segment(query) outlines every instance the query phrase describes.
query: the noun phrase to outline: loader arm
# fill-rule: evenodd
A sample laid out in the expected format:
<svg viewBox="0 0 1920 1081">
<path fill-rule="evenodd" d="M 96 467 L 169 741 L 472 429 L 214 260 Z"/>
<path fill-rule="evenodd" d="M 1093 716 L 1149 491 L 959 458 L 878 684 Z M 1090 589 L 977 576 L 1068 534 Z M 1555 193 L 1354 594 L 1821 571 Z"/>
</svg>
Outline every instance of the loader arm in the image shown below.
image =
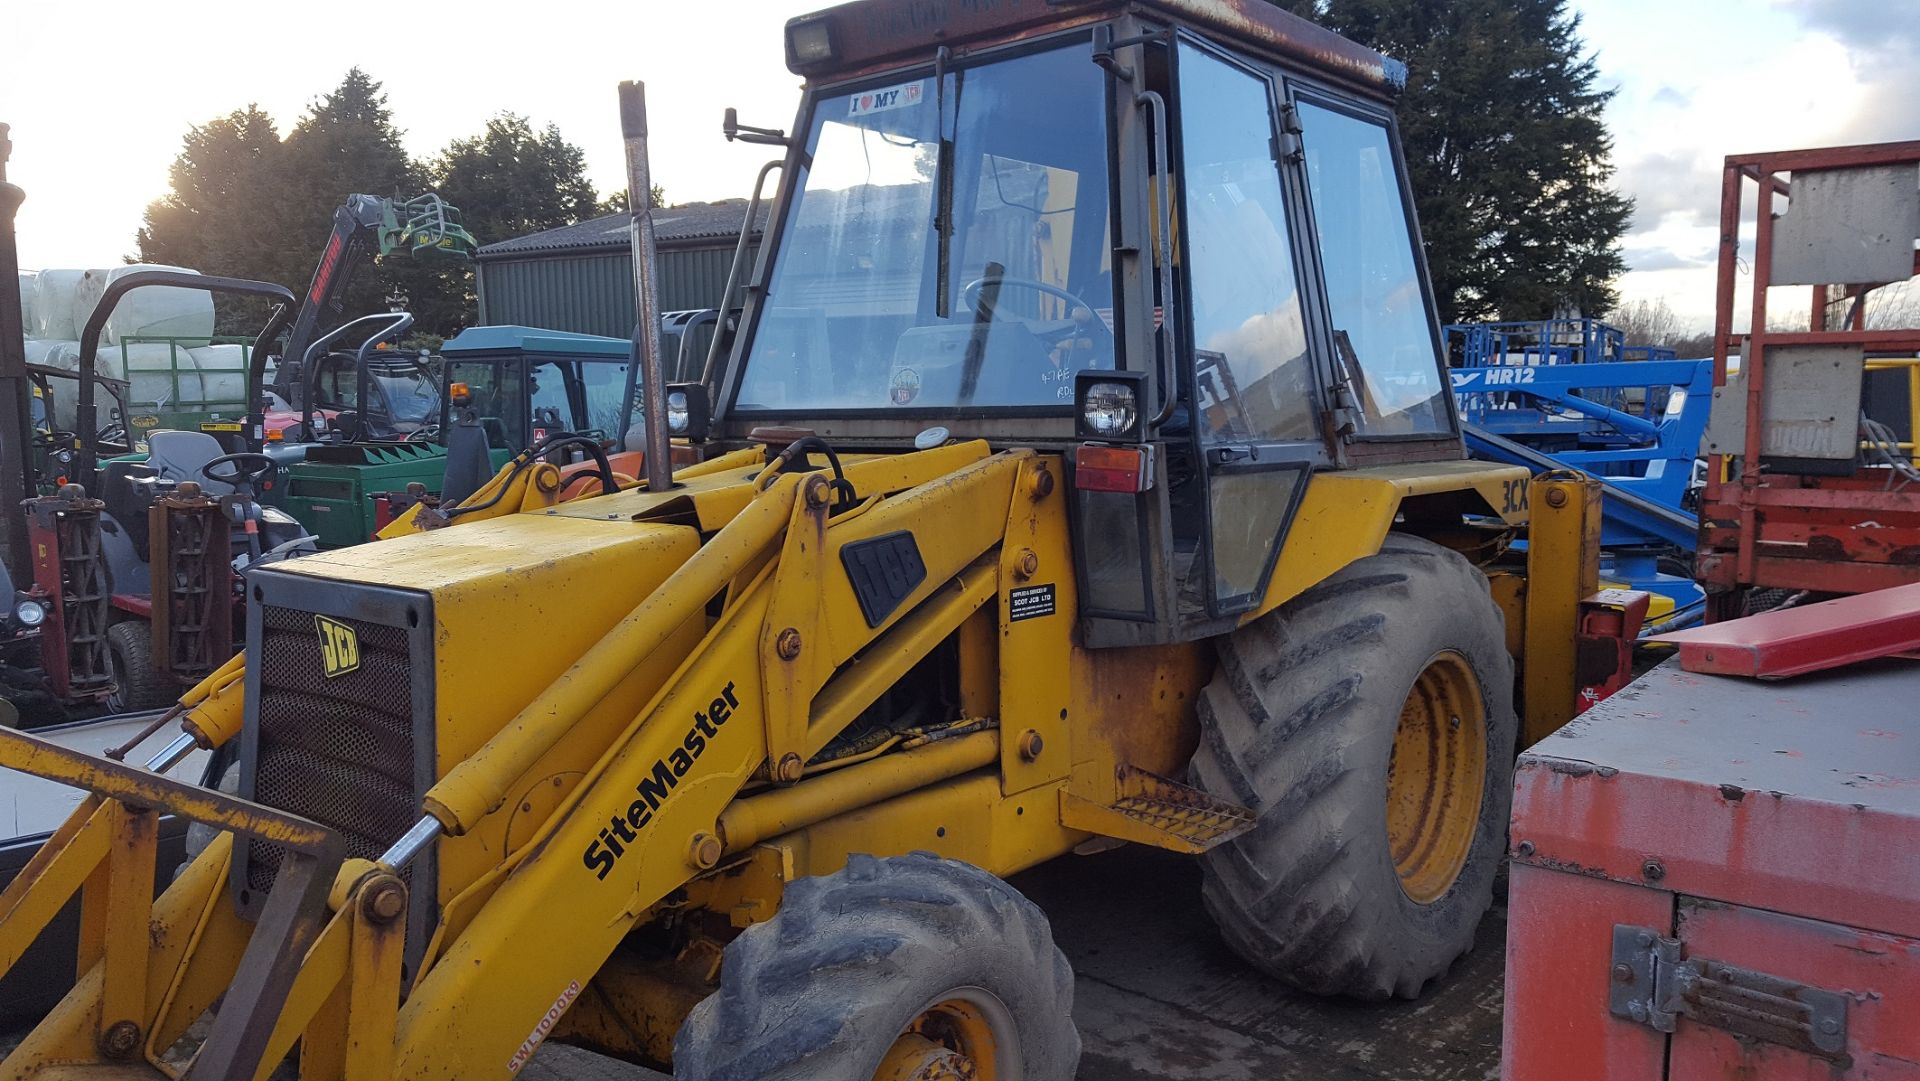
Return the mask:
<svg viewBox="0 0 1920 1081">
<path fill-rule="evenodd" d="M 863 768 L 812 775 L 807 762 L 915 665 L 994 603 L 1033 549 L 1004 552 L 1009 537 L 1063 553 L 1064 534 L 1041 545 L 1034 505 L 1053 494 L 1049 458 L 976 444 L 856 461 L 846 470 L 851 496 L 811 468 L 785 473 L 732 460 L 685 496 L 632 494 L 591 501 L 642 500 L 637 517 L 690 514 L 719 527 L 693 556 L 529 706 L 441 778 L 425 800 L 451 828 L 441 844 L 464 842 L 465 825 L 484 829 L 566 739 L 599 738 L 604 747 L 537 829 L 519 834 L 488 871 L 455 883 L 400 1010 L 405 907 L 404 868 L 353 858 L 319 878 L 283 877 L 290 892 L 248 923 L 228 887 L 238 845 L 291 836 L 256 823 L 275 814 L 223 796 L 201 796 L 152 774 L 22 746 L 8 766 L 72 776 L 101 792 L 65 832 L 85 841 L 65 862 L 61 895 L 23 880 L 9 896 L 35 899 L 31 911 L 0 922 L 6 941 L 31 939 L 37 912 L 95 876 L 89 866 L 119 860 L 111 882 L 139 877 L 139 851 L 130 864 L 111 839 L 148 806 L 225 823 L 238 840 L 219 839 L 151 909 L 156 953 L 134 976 L 87 977 L 7 1063 L 8 1076 L 28 1077 L 56 1064 L 126 1060 L 127 1048 L 105 1053 L 106 1008 L 132 977 L 151 984 L 127 1016 L 150 1063 L 224 993 L 207 1063 L 261 1078 L 299 1042 L 303 1078 L 349 1079 L 510 1076 L 634 928 L 670 896 L 757 843 L 912 788 L 970 774 L 991 778 L 1002 751 L 991 698 L 970 703 L 981 714 L 923 731 Z M 196 743 L 224 743 L 238 726 L 242 664 L 236 659 L 188 696 L 183 719 Z M 628 679 L 636 642 L 640 657 L 683 657 L 616 736 L 581 721 Z M 696 642 L 680 636 L 688 611 L 712 616 Z M 144 902 L 118 918 L 128 928 L 144 921 Z M 1044 677 L 1066 695 L 1065 664 Z M 265 979 L 271 994 L 234 994 Z M 1066 754 L 1047 779 L 1064 783 Z M 128 966 L 124 944 L 107 974 Z"/>
<path fill-rule="evenodd" d="M 874 496 L 835 518 L 826 478 L 815 473 L 791 486 L 791 516 L 773 563 L 744 589 L 658 695 L 614 744 L 423 977 L 400 1014 L 395 1077 L 504 1075 L 551 1009 L 572 1002 L 631 929 L 664 897 L 703 871 L 702 840 L 717 837 L 717 823 L 763 763 L 777 776 L 810 785 L 793 772 L 892 681 L 883 669 L 904 670 L 940 642 L 963 617 L 997 593 L 998 567 L 991 553 L 1004 534 L 1016 478 L 1030 453 L 998 454 L 893 496 Z M 954 527 L 916 534 L 924 575 L 886 613 L 865 612 L 842 570 L 845 552 L 898 533 L 931 514 Z M 833 679 L 850 658 L 864 651 L 881 667 L 852 674 L 856 683 L 843 691 Z M 930 621 L 906 618 L 929 604 L 943 615 Z M 577 929 L 560 942 L 543 933 L 554 925 Z M 452 1047 L 471 1049 L 456 1067 L 445 1054 Z M 552 947 L 528 951 L 516 943 L 552 940 Z"/>
</svg>

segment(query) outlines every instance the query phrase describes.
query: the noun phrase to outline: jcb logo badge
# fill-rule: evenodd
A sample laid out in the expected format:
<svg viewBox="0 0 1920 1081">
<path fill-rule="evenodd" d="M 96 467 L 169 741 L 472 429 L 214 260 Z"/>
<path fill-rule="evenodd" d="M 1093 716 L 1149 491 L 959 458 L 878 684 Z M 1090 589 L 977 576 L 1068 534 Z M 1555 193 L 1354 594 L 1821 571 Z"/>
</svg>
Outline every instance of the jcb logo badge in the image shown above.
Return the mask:
<svg viewBox="0 0 1920 1081">
<path fill-rule="evenodd" d="M 356 671 L 360 664 L 359 643 L 355 631 L 345 623 L 323 616 L 315 615 L 315 623 L 321 646 L 324 675 L 329 678 Z"/>
</svg>

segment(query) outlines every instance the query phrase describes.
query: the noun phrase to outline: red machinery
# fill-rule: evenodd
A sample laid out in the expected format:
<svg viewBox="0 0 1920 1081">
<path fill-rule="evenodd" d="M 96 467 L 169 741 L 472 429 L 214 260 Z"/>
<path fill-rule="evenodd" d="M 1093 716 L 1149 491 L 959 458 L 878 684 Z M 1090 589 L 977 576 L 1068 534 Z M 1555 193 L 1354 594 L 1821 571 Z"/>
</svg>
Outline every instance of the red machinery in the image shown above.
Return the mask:
<svg viewBox="0 0 1920 1081">
<path fill-rule="evenodd" d="M 1710 595 L 1715 625 L 1665 636 L 1681 653 L 1527 750 L 1516 767 L 1512 827 L 1503 1077 L 1508 1081 L 1690 1081 L 1694 1078 L 1920 1080 L 1920 690 L 1920 663 L 1889 657 L 1920 644 L 1920 452 L 1861 409 L 1866 368 L 1916 364 L 1920 327 L 1870 327 L 1867 300 L 1875 288 L 1920 274 L 1920 142 L 1728 157 L 1724 179 L 1716 338 L 1716 386 L 1697 570 Z M 1749 331 L 1733 333 L 1742 198 L 1749 180 L 1758 186 Z M 1768 329 L 1769 288 L 1802 285 L 1813 290 L 1808 330 Z M 1841 596 L 1738 619 L 1757 586 Z M 1909 387 L 1909 427 L 1920 421 L 1920 392 Z"/>
<path fill-rule="evenodd" d="M 1716 308 L 1716 403 L 1707 441 L 1712 453 L 1702 505 L 1697 571 L 1711 598 L 1709 619 L 1738 617 L 1744 591 L 1757 586 L 1849 594 L 1920 581 L 1920 484 L 1895 475 L 1874 447 L 1862 456 L 1855 420 L 1862 366 L 1913 363 L 1920 350 L 1920 327 L 1868 327 L 1871 291 L 1920 273 L 1913 228 L 1920 211 L 1915 179 L 1920 173 L 1920 141 L 1730 156 L 1725 159 Z M 1770 329 L 1770 287 L 1808 285 L 1812 296 L 1805 330 Z M 1734 330 L 1739 234 L 1749 218 L 1754 229 L 1750 321 L 1744 334 Z M 1751 208 L 1743 202 L 1750 182 L 1760 193 Z M 1729 355 L 1740 357 L 1738 372 L 1729 373 Z M 1913 457 L 1912 436 L 1899 449 Z"/>
<path fill-rule="evenodd" d="M 1704 1078 L 1910 1081 L 1920 1077 L 1920 712 L 1920 665 L 1898 660 L 1827 671 L 1782 683 L 1690 674 L 1670 660 L 1530 749 L 1516 767 L 1511 844 L 1503 1078 L 1510 1081 L 1687 1081 Z"/>
</svg>

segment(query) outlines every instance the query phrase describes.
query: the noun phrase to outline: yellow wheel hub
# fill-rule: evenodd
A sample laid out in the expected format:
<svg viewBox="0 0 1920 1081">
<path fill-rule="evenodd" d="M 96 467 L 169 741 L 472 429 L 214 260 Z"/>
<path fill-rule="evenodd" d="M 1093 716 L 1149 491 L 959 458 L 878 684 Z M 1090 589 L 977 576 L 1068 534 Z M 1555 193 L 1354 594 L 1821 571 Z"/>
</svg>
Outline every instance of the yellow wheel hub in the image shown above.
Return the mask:
<svg viewBox="0 0 1920 1081">
<path fill-rule="evenodd" d="M 875 1081 L 1006 1081 L 996 1073 L 998 1038 L 990 1011 L 968 997 L 947 998 L 925 1009 L 895 1041 L 875 1075 Z"/>
<path fill-rule="evenodd" d="M 1446 895 L 1462 871 L 1472 846 L 1482 802 L 1486 762 L 1486 714 L 1478 681 L 1465 656 L 1451 650 L 1436 655 L 1417 678 L 1401 711 L 1387 772 L 1387 825 L 1390 848 L 1403 891 L 1415 902 L 1428 905 Z"/>
</svg>

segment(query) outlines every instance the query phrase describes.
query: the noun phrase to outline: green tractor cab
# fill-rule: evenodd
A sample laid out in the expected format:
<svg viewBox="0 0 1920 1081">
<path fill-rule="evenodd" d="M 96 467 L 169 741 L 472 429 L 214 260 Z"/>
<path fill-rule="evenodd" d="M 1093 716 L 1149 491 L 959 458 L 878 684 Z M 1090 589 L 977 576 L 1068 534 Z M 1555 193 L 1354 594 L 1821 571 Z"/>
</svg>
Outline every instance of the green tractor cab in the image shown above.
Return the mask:
<svg viewBox="0 0 1920 1081">
<path fill-rule="evenodd" d="M 464 386 L 468 400 L 466 408 L 486 434 L 489 454 L 496 469 L 516 452 L 561 431 L 589 434 L 603 441 L 620 439 L 629 426 L 625 399 L 631 344 L 628 340 L 517 326 L 470 327 L 445 343 L 442 349 L 446 386 Z M 449 402 L 442 417 L 442 431 L 449 429 L 456 420 Z"/>
</svg>

